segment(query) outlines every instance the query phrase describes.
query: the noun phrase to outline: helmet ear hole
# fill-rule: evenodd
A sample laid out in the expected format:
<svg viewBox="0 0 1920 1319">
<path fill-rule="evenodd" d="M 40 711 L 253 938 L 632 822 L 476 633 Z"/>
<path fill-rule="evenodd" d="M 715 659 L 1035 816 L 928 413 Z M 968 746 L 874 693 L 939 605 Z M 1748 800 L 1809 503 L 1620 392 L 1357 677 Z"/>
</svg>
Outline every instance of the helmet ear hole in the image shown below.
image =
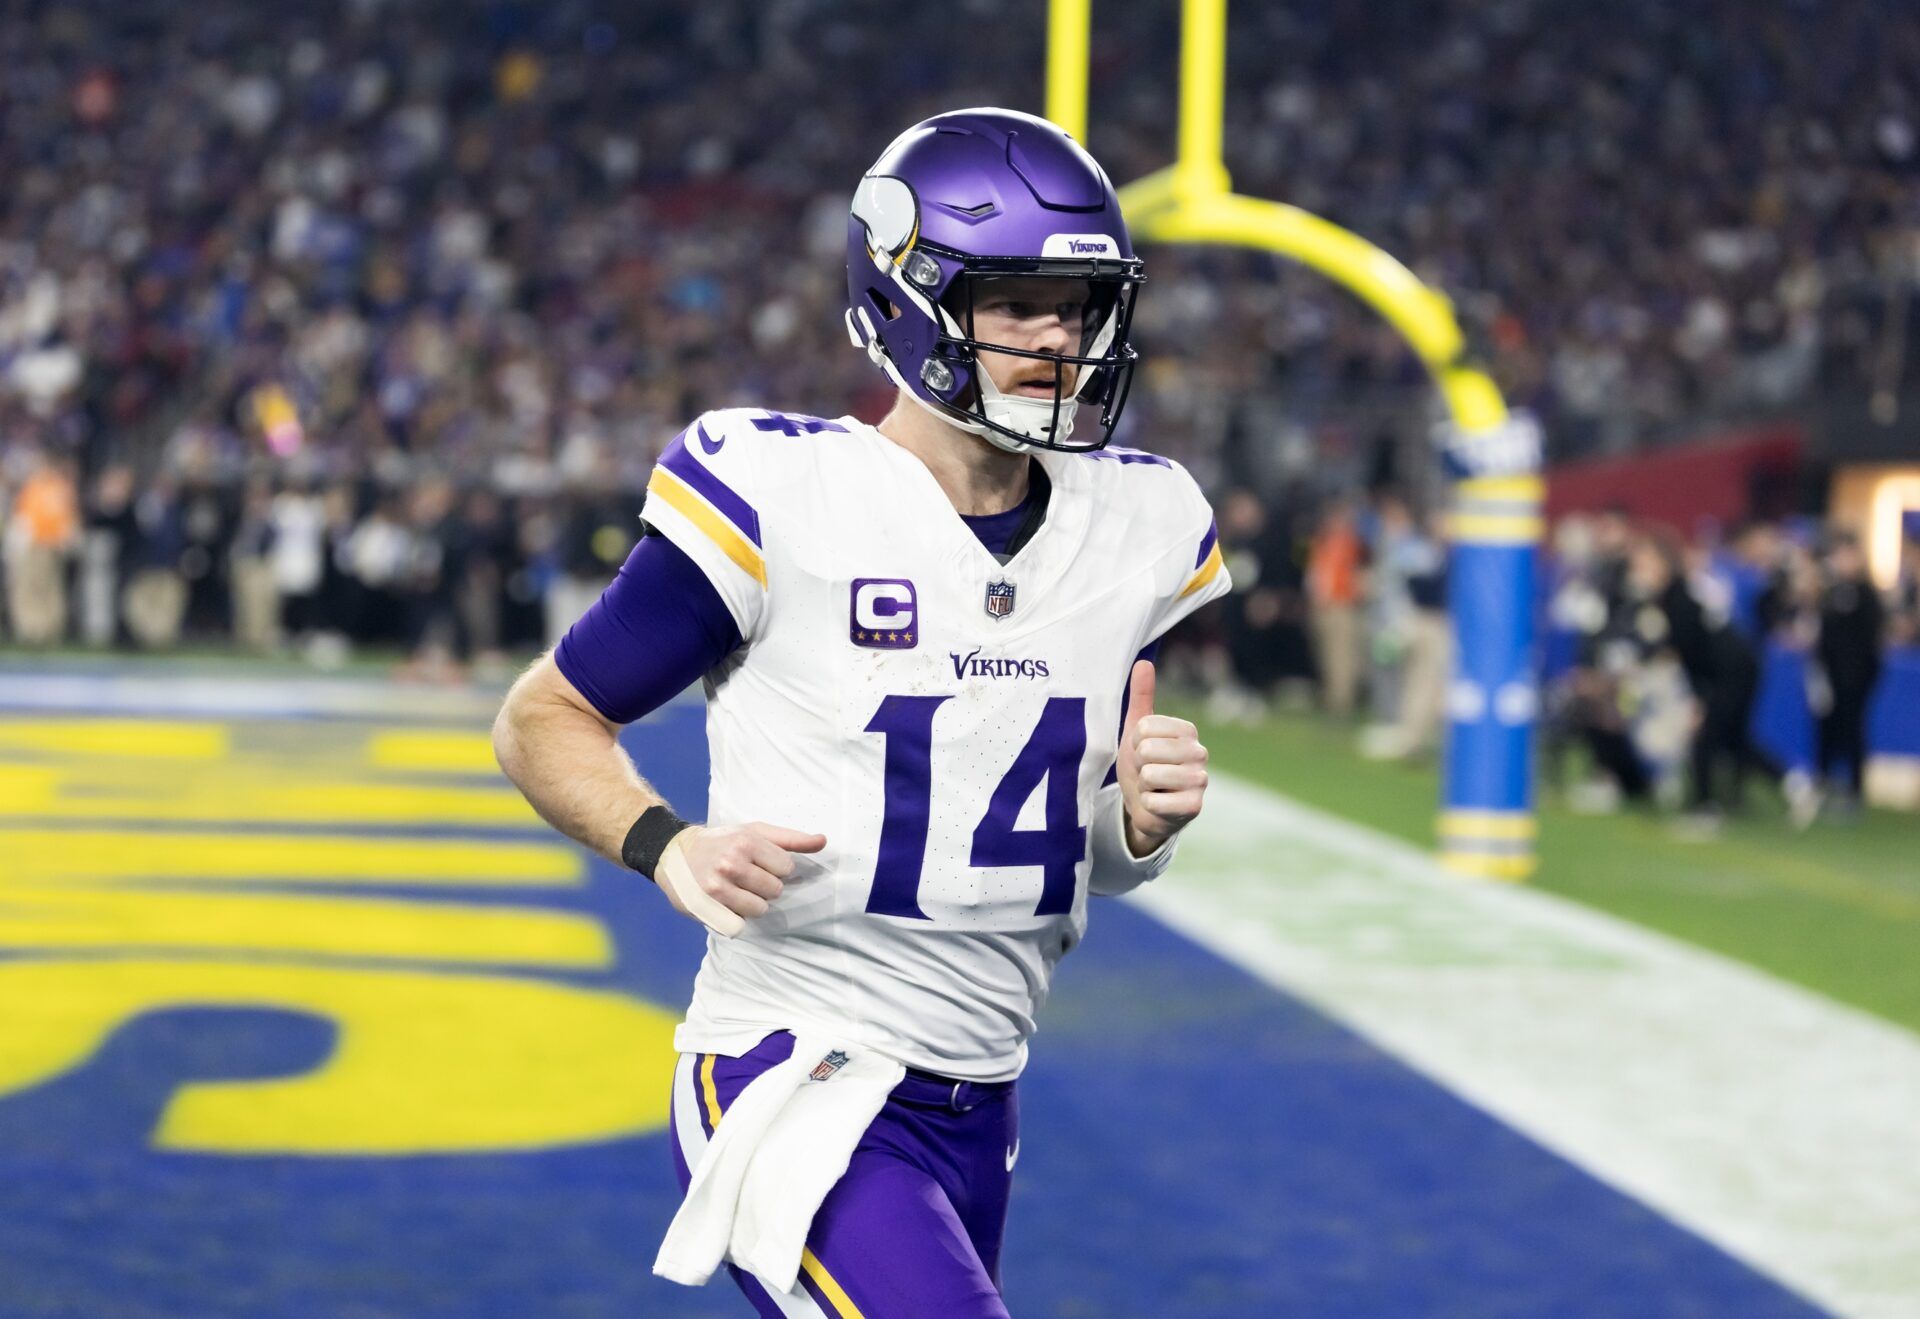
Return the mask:
<svg viewBox="0 0 1920 1319">
<path fill-rule="evenodd" d="M 884 320 L 889 320 L 897 319 L 901 314 L 899 308 L 877 289 L 870 287 L 867 291 L 867 297 Z"/>
</svg>

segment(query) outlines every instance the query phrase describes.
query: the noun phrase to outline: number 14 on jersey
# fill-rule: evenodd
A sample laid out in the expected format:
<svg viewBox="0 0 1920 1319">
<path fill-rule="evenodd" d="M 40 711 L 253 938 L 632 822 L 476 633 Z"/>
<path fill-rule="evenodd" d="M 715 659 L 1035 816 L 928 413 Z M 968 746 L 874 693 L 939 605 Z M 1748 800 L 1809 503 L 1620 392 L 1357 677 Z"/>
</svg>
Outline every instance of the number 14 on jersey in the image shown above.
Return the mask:
<svg viewBox="0 0 1920 1319">
<path fill-rule="evenodd" d="M 1086 829 L 1078 815 L 1077 783 L 1087 744 L 1084 697 L 1049 697 L 1037 724 L 992 793 L 985 812 L 973 831 L 968 863 L 974 867 L 1035 866 L 1043 871 L 1035 916 L 1067 914 L 1073 906 L 1076 870 L 1086 851 Z M 867 912 L 927 920 L 918 900 L 927 842 L 932 794 L 933 733 L 941 705 L 953 697 L 894 695 L 884 698 L 865 729 L 885 737 L 883 822 Z M 1044 783 L 1044 824 L 1037 830 L 1015 827 L 1024 805 Z"/>
</svg>

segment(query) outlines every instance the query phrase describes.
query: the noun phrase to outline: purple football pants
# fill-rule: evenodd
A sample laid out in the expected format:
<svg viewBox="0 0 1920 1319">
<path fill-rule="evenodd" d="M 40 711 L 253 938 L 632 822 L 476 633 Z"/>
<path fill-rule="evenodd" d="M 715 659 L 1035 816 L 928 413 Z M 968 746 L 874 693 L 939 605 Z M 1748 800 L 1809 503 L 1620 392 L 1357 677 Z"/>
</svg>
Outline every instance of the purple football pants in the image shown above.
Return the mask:
<svg viewBox="0 0 1920 1319">
<path fill-rule="evenodd" d="M 1008 1319 L 999 1288 L 998 1264 L 1018 1135 L 1014 1085 L 944 1082 L 925 1073 L 909 1072 L 858 1144 L 846 1173 L 827 1195 L 811 1226 L 796 1291 L 774 1296 L 753 1277 L 730 1265 L 729 1270 L 760 1316 L 825 1316 L 829 1319 Z M 791 1054 L 792 1034 L 780 1031 L 737 1059 L 715 1054 L 681 1055 L 672 1093 L 674 1161 L 683 1193 L 718 1121 L 750 1081 Z"/>
</svg>

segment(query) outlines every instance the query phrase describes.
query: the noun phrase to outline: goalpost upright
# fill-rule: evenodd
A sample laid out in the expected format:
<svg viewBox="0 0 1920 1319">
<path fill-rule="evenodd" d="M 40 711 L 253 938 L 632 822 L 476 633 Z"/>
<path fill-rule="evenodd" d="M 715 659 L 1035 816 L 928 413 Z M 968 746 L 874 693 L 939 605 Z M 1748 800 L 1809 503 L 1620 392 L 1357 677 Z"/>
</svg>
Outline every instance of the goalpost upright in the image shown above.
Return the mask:
<svg viewBox="0 0 1920 1319">
<path fill-rule="evenodd" d="M 1447 699 L 1447 739 L 1437 831 L 1441 861 L 1455 871 L 1492 878 L 1525 879 L 1535 869 L 1534 732 L 1539 706 L 1533 618 L 1537 551 L 1542 529 L 1539 436 L 1530 418 L 1509 413 L 1493 379 L 1471 362 L 1450 302 L 1391 255 L 1350 231 L 1291 205 L 1233 194 L 1222 154 L 1227 0 L 1183 0 L 1176 162 L 1119 190 L 1133 236 L 1144 242 L 1221 244 L 1266 250 L 1300 262 L 1350 291 L 1391 323 L 1428 369 L 1449 413 L 1440 443 L 1451 476 L 1448 591 L 1455 659 Z M 1046 114 L 1079 141 L 1086 142 L 1092 0 L 1050 0 Z"/>
</svg>

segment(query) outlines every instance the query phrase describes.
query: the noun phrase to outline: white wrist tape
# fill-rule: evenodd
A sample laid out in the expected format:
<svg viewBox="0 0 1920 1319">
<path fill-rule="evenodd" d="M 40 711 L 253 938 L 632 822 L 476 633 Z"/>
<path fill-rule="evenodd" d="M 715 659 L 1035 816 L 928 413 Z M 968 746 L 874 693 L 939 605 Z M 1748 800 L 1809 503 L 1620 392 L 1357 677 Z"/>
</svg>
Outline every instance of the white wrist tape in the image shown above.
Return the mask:
<svg viewBox="0 0 1920 1319">
<path fill-rule="evenodd" d="M 720 903 L 701 888 L 684 853 L 683 842 L 694 830 L 683 830 L 667 844 L 655 869 L 654 878 L 659 885 L 672 893 L 684 910 L 717 935 L 728 938 L 736 937 L 745 928 L 744 918 Z"/>
</svg>

